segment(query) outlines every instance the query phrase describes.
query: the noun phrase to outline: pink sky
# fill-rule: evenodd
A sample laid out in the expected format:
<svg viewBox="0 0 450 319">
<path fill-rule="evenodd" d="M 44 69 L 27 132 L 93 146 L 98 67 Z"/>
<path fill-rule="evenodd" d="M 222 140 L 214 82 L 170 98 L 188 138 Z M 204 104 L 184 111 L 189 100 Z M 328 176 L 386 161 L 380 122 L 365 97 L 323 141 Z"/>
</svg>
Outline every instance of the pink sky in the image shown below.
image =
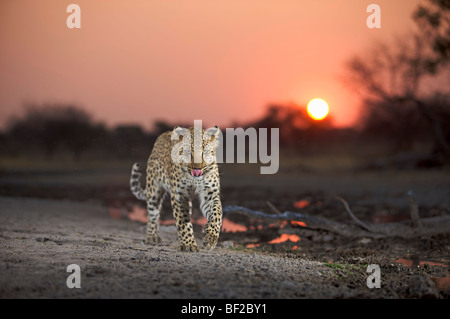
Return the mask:
<svg viewBox="0 0 450 319">
<path fill-rule="evenodd" d="M 346 72 L 344 64 L 351 57 L 368 49 L 373 41 L 388 40 L 413 28 L 411 15 L 420 0 L 331 0 L 311 1 L 289 0 L 132 0 L 36 0 L 1 0 L 0 5 L 0 127 L 11 114 L 20 114 L 24 102 L 47 102 L 76 103 L 90 112 L 97 119 L 112 125 L 120 123 L 137 123 L 150 130 L 155 119 L 187 123 L 200 118 L 209 126 L 216 124 L 224 126 L 257 118 L 264 113 L 268 104 L 293 102 L 304 105 L 311 99 L 319 97 L 326 100 L 338 126 L 349 126 L 357 120 L 358 97 L 342 84 L 339 77 Z M 66 25 L 66 6 L 76 2 L 81 8 L 81 29 L 68 29 Z M 381 29 L 368 29 L 366 8 L 371 2 L 381 6 Z"/>
</svg>

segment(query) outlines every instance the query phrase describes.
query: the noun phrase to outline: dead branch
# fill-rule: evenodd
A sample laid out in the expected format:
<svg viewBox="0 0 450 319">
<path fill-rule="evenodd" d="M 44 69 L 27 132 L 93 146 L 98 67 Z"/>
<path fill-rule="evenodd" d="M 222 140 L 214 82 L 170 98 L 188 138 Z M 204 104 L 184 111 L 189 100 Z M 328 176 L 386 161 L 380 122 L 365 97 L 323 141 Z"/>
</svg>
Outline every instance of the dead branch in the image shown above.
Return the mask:
<svg viewBox="0 0 450 319">
<path fill-rule="evenodd" d="M 354 221 L 360 226 L 364 229 L 371 232 L 373 231 L 371 227 L 370 227 L 366 224 L 360 220 L 354 215 L 349 206 L 347 202 L 343 198 L 339 197 L 334 197 L 338 200 L 343 203 L 344 206 L 347 212 Z"/>
<path fill-rule="evenodd" d="M 407 194 L 409 198 L 410 204 L 410 213 L 412 225 L 413 228 L 420 228 L 421 224 L 420 226 L 419 210 L 418 206 L 415 200 L 414 195 L 412 191 L 409 191 Z"/>
<path fill-rule="evenodd" d="M 420 225 L 420 235 L 426 235 L 428 236 L 448 233 L 450 228 L 450 215 L 418 219 L 418 206 L 414 199 L 410 197 L 411 204 L 412 218 L 410 221 L 396 222 L 384 224 L 366 223 L 359 220 L 352 212 L 349 205 L 344 199 L 337 197 L 337 199 L 343 203 L 346 210 L 353 220 L 358 224 L 358 228 L 341 222 L 333 221 L 323 217 L 314 216 L 302 213 L 286 211 L 282 213 L 277 210 L 280 214 L 269 214 L 240 206 L 227 206 L 223 208 L 224 215 L 231 212 L 263 219 L 277 219 L 295 221 L 302 221 L 306 223 L 306 228 L 314 230 L 323 230 L 335 233 L 342 236 L 356 238 L 362 237 L 377 238 L 397 237 L 404 238 L 413 238 L 419 235 L 414 224 Z"/>
<path fill-rule="evenodd" d="M 278 214 L 268 214 L 263 212 L 250 209 L 245 207 L 239 206 L 227 206 L 222 209 L 224 214 L 231 212 L 243 214 L 251 217 L 255 217 L 263 219 L 277 219 L 295 221 L 301 221 L 306 223 L 306 228 L 317 230 L 324 230 L 339 234 L 344 236 L 351 237 L 359 231 L 355 228 L 342 223 L 330 220 L 323 217 L 314 216 L 302 213 L 292 212 L 288 211 Z"/>
<path fill-rule="evenodd" d="M 266 201 L 267 205 L 271 208 L 272 211 L 279 215 L 282 214 L 281 211 L 278 210 L 270 201 Z"/>
</svg>

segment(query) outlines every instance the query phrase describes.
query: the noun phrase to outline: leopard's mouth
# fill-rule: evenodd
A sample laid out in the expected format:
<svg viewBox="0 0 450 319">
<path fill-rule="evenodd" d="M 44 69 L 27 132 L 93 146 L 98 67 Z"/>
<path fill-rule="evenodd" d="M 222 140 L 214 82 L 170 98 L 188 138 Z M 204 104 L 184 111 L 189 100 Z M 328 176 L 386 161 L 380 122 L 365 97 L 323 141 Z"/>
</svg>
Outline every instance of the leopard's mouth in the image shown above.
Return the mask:
<svg viewBox="0 0 450 319">
<path fill-rule="evenodd" d="M 202 176 L 203 172 L 203 170 L 201 169 L 192 169 L 191 171 L 191 175 L 194 177 L 198 177 Z"/>
</svg>

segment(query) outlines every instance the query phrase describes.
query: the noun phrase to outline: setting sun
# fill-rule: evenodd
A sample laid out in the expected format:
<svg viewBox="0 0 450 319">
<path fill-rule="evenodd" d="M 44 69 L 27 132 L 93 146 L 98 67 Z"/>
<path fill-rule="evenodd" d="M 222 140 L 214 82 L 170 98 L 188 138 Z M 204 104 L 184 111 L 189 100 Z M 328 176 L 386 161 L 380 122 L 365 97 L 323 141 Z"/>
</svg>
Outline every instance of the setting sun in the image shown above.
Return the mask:
<svg viewBox="0 0 450 319">
<path fill-rule="evenodd" d="M 329 110 L 328 105 L 325 101 L 319 98 L 318 98 L 311 100 L 308 104 L 307 109 L 309 116 L 315 120 L 321 120 L 325 118 L 328 114 Z"/>
</svg>

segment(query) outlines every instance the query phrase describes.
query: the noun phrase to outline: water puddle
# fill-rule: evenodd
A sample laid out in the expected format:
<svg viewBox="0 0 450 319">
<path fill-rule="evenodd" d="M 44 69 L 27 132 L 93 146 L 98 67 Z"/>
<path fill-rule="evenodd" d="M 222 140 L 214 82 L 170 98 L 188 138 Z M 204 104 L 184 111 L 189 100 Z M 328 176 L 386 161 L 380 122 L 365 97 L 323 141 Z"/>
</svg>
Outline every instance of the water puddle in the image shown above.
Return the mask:
<svg viewBox="0 0 450 319">
<path fill-rule="evenodd" d="M 269 244 L 273 244 L 288 243 L 288 242 L 295 243 L 299 242 L 301 239 L 298 235 L 292 234 L 286 234 L 282 233 L 281 236 L 274 239 L 268 242 Z M 299 249 L 299 245 L 295 245 L 291 247 L 291 250 L 297 250 Z"/>
<path fill-rule="evenodd" d="M 293 227 L 306 227 L 306 223 L 301 221 L 291 220 L 280 220 L 266 225 L 257 224 L 257 220 L 250 220 L 248 226 L 249 227 L 234 222 L 227 218 L 224 218 L 222 224 L 222 232 L 235 233 L 250 231 L 262 230 L 267 227 L 272 228 L 282 229 L 289 225 Z M 110 207 L 108 209 L 109 216 L 114 219 L 120 219 L 125 218 L 145 224 L 147 223 L 147 209 L 138 205 L 134 205 L 131 211 L 124 208 Z M 285 244 L 285 246 L 292 250 L 297 250 L 301 248 L 297 244 L 302 239 L 297 235 L 284 233 L 277 237 L 267 242 L 267 244 Z M 194 219 L 192 217 L 191 222 L 196 225 L 204 226 L 208 221 L 204 216 Z M 175 219 L 167 219 L 165 220 L 160 220 L 160 225 L 175 225 Z M 251 248 L 260 247 L 262 243 L 250 243 L 245 246 Z M 303 203 L 304 207 L 309 205 L 309 201 L 308 204 Z"/>
<path fill-rule="evenodd" d="M 297 243 L 302 239 L 297 235 L 293 234 L 286 234 L 284 233 L 280 235 L 280 236 L 269 241 L 268 244 L 280 244 L 284 243 L 288 244 Z M 244 246 L 247 248 L 253 248 L 260 247 L 262 243 L 250 243 Z M 294 245 L 289 248 L 292 250 L 298 250 L 300 247 L 298 245 Z"/>
<path fill-rule="evenodd" d="M 301 209 L 305 207 L 310 205 L 310 202 L 306 200 L 300 200 L 293 203 L 294 207 Z"/>
<path fill-rule="evenodd" d="M 287 226 L 288 225 L 296 226 L 305 227 L 307 226 L 305 222 L 292 220 L 291 221 L 283 220 L 284 221 L 279 221 L 272 223 L 269 224 L 268 227 L 276 228 L 280 228 L 281 229 Z M 258 225 L 258 228 L 259 230 L 263 228 L 262 225 Z"/>
<path fill-rule="evenodd" d="M 426 264 L 430 265 L 431 266 L 438 266 L 445 267 L 447 266 L 443 263 L 430 261 L 423 260 L 423 261 L 412 259 L 402 258 L 400 258 L 395 261 L 398 263 L 400 263 L 406 266 L 411 268 L 413 267 L 422 266 L 422 267 Z"/>
<path fill-rule="evenodd" d="M 444 262 L 440 262 L 427 260 L 423 260 L 412 258 L 413 259 L 405 258 L 400 258 L 395 261 L 404 265 L 411 268 L 420 267 L 425 267 L 423 266 L 428 265 L 431 267 L 448 267 Z M 430 276 L 430 277 L 435 284 L 438 290 L 445 290 L 449 288 L 450 288 L 450 276 L 438 277 L 434 276 Z"/>
<path fill-rule="evenodd" d="M 281 243 L 289 241 L 294 242 L 294 243 L 300 241 L 300 237 L 294 234 L 281 234 L 281 236 L 274 239 L 268 242 L 270 244 L 274 244 Z"/>
<path fill-rule="evenodd" d="M 305 222 L 298 221 L 293 220 L 289 222 L 291 223 L 290 224 L 294 226 L 306 227 L 307 226 Z"/>
<path fill-rule="evenodd" d="M 403 215 L 399 215 L 388 213 L 384 213 L 386 214 L 377 214 L 377 215 L 370 218 L 372 222 L 379 224 L 390 223 L 394 223 L 399 222 L 406 221 L 411 219 L 410 215 L 405 214 Z"/>
<path fill-rule="evenodd" d="M 135 205 L 130 213 L 125 209 L 113 207 L 108 208 L 108 213 L 111 218 L 115 219 L 128 218 L 128 219 L 146 224 L 148 219 L 147 215 L 147 211 L 145 208 Z M 244 232 L 248 230 L 244 225 L 238 224 L 224 217 L 222 224 L 222 231 L 227 232 Z M 191 222 L 198 225 L 203 226 L 207 223 L 207 218 L 203 217 L 196 219 L 192 219 Z M 160 220 L 160 225 L 175 225 L 175 219 L 169 219 L 167 220 Z"/>
<path fill-rule="evenodd" d="M 437 289 L 442 290 L 448 290 L 446 289 L 450 288 L 450 276 L 445 276 L 447 277 L 431 277 L 437 288 Z"/>
</svg>

